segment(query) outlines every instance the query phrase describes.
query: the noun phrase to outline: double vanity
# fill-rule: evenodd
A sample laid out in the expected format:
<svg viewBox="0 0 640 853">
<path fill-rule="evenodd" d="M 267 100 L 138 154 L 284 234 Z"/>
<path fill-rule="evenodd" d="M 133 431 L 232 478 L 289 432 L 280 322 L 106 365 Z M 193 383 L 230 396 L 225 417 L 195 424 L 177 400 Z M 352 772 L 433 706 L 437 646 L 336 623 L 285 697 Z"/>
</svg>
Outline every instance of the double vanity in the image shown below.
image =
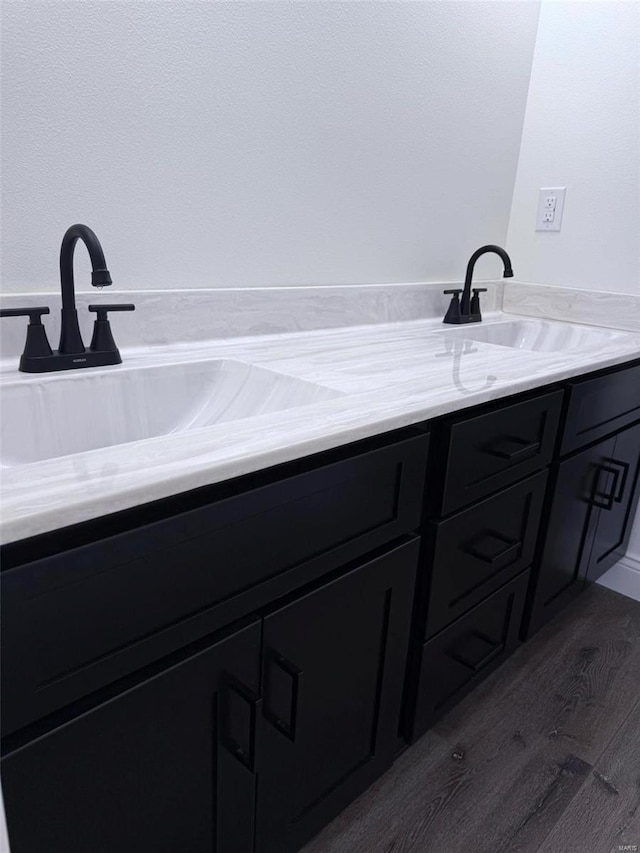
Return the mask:
<svg viewBox="0 0 640 853">
<path fill-rule="evenodd" d="M 395 757 L 562 607 L 624 554 L 640 493 L 640 334 L 488 312 L 483 322 L 463 327 L 445 326 L 436 318 L 123 349 L 123 365 L 40 377 L 19 375 L 14 365 L 2 372 L 3 546 L 2 550 L 3 788 L 12 853 L 293 853 L 392 764 Z"/>
</svg>

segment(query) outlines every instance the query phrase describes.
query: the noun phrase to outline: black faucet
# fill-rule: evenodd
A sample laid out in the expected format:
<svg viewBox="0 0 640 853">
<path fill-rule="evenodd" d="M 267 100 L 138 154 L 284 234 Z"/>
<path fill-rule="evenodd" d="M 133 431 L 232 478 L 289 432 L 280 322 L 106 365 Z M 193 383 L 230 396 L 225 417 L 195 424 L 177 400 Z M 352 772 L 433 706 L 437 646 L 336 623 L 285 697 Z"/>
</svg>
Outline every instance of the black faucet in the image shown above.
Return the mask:
<svg viewBox="0 0 640 853">
<path fill-rule="evenodd" d="M 480 302 L 479 293 L 486 292 L 486 288 L 471 288 L 474 268 L 477 261 L 481 256 L 487 253 L 495 253 L 502 259 L 504 266 L 503 278 L 513 277 L 513 272 L 509 256 L 505 250 L 496 245 L 486 245 L 476 250 L 469 259 L 465 278 L 464 289 L 455 289 L 443 291 L 447 294 L 452 294 L 452 299 L 443 322 L 450 324 L 461 324 L 481 321 Z"/>
<path fill-rule="evenodd" d="M 92 265 L 92 286 L 100 288 L 113 284 L 107 268 L 103 250 L 95 233 L 85 225 L 75 224 L 67 230 L 62 241 L 60 253 L 60 274 L 62 301 L 60 342 L 58 352 L 75 354 L 86 352 L 79 328 L 75 298 L 74 273 L 73 264 L 75 248 L 78 240 L 82 240 L 86 245 Z"/>
<path fill-rule="evenodd" d="M 60 268 L 62 300 L 60 341 L 58 351 L 51 351 L 40 315 L 49 313 L 49 307 L 5 309 L 0 311 L 0 317 L 28 316 L 27 338 L 24 351 L 20 360 L 20 371 L 36 373 L 78 368 L 119 364 L 122 360 L 111 334 L 107 311 L 132 311 L 136 306 L 128 304 L 90 305 L 88 310 L 97 314 L 90 348 L 86 350 L 80 331 L 75 300 L 73 261 L 76 243 L 80 240 L 84 242 L 88 250 L 92 266 L 92 286 L 101 288 L 112 283 L 101 245 L 95 233 L 85 225 L 77 224 L 70 227 L 63 237 L 60 254 Z"/>
</svg>

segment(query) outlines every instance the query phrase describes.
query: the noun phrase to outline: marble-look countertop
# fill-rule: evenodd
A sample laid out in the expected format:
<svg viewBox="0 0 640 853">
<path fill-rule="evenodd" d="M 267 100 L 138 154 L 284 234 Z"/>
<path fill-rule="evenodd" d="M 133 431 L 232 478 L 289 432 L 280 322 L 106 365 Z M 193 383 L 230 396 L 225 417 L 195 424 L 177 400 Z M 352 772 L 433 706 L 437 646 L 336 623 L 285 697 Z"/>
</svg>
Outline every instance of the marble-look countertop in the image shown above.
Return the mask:
<svg viewBox="0 0 640 853">
<path fill-rule="evenodd" d="M 15 541 L 196 488 L 242 475 L 378 434 L 640 357 L 640 334 L 620 332 L 606 345 L 563 352 L 531 352 L 464 340 L 464 328 L 443 327 L 440 318 L 260 336 L 122 350 L 124 364 L 109 371 L 208 359 L 231 359 L 268 368 L 342 392 L 337 398 L 278 412 L 1 470 L 2 505 L 0 534 L 3 542 Z M 6 365 L 0 375 L 0 399 L 3 384 L 30 380 Z M 485 325 L 518 317 L 496 313 L 485 317 Z"/>
</svg>

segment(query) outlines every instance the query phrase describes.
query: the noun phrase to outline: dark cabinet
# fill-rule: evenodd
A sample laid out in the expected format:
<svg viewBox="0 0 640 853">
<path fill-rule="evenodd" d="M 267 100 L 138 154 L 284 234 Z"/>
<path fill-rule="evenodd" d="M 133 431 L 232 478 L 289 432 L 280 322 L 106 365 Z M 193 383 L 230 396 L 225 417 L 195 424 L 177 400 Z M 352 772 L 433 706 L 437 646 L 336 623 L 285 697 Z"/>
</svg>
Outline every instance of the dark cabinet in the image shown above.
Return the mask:
<svg viewBox="0 0 640 853">
<path fill-rule="evenodd" d="M 526 570 L 425 644 L 420 645 L 414 658 L 415 671 L 413 701 L 408 709 L 406 724 L 409 739 L 414 740 L 424 732 L 435 720 L 456 703 L 511 654 L 518 645 L 520 628 L 529 576 Z"/>
<path fill-rule="evenodd" d="M 441 505 L 436 509 L 437 515 L 445 515 L 483 498 L 539 470 L 552 460 L 564 391 L 557 390 L 515 403 L 501 404 L 482 414 L 462 417 L 445 426 L 443 457 L 446 461 Z"/>
<path fill-rule="evenodd" d="M 561 449 L 562 455 L 566 454 L 623 429 L 640 419 L 640 363 L 630 366 L 623 366 L 600 376 L 576 379 L 568 383 L 568 408 Z"/>
<path fill-rule="evenodd" d="M 417 537 L 406 540 L 272 610 L 226 638 L 160 663 L 152 675 L 146 668 L 132 686 L 115 685 L 110 699 L 98 694 L 93 708 L 70 710 L 69 719 L 23 745 L 12 746 L 18 735 L 6 739 L 2 775 L 12 853 L 177 853 L 264 853 L 294 851 L 391 764 L 396 750 L 419 545 Z"/>
<path fill-rule="evenodd" d="M 125 518 L 115 517 L 93 538 L 82 524 L 53 537 L 14 549 L 2 577 L 3 758 L 2 776 L 12 853 L 262 853 L 294 850 L 390 765 L 396 752 L 419 547 L 414 531 L 420 526 L 429 437 L 425 430 L 406 430 L 381 440 L 369 440 L 220 489 L 213 497 L 188 494 L 175 513 L 161 501 Z"/>
<path fill-rule="evenodd" d="M 392 763 L 396 747 L 419 542 L 415 539 L 267 615 L 264 620 L 263 701 L 264 721 L 258 782 L 257 853 L 285 853 L 296 849 Z"/>
<path fill-rule="evenodd" d="M 2 728 L 5 735 L 230 624 L 253 611 L 415 529 L 419 524 L 429 436 L 412 430 L 378 448 L 366 445 L 308 470 L 103 538 L 2 572 Z"/>
<path fill-rule="evenodd" d="M 435 426 L 435 452 L 431 470 L 437 481 L 426 480 L 435 492 L 435 499 L 428 494 L 424 507 L 436 517 L 425 518 L 410 659 L 402 720 L 403 737 L 411 742 L 510 655 L 519 642 L 531 565 L 535 557 L 549 473 L 546 466 L 552 461 L 565 391 L 559 389 L 486 408 L 478 414 L 468 413 Z"/>
<path fill-rule="evenodd" d="M 593 501 L 596 514 L 593 542 L 586 570 L 586 578 L 588 582 L 594 581 L 625 555 L 640 493 L 640 422 L 636 426 L 618 433 L 610 456 L 605 457 L 594 473 Z"/>
<path fill-rule="evenodd" d="M 531 606 L 526 633 L 530 635 L 584 589 L 585 580 L 595 580 L 625 554 L 638 499 L 640 459 L 640 423 L 570 457 L 558 465 L 543 548 L 535 576 Z"/>
<path fill-rule="evenodd" d="M 149 678 L 5 756 L 2 762 L 3 791 L 12 853 L 188 853 L 251 853 L 253 846 L 254 784 L 252 746 L 256 695 L 259 684 L 260 625 L 257 621 Z"/>
<path fill-rule="evenodd" d="M 577 455 L 557 465 L 554 473 L 553 494 L 544 537 L 544 545 L 534 578 L 535 595 L 528 621 L 527 635 L 533 632 L 567 604 L 582 589 L 592 542 L 592 534 L 594 474 L 613 450 L 615 439 L 610 439 L 584 451 Z"/>
<path fill-rule="evenodd" d="M 430 571 L 424 639 L 431 637 L 521 572 L 530 566 L 534 555 L 548 472 L 543 471 L 489 498 L 442 521 L 429 524 L 429 544 L 425 560 Z"/>
<path fill-rule="evenodd" d="M 3 549 L 2 595 L 3 741 L 2 779 L 12 853 L 293 853 L 392 764 L 402 735 L 412 741 L 516 649 L 526 597 L 529 634 L 624 554 L 640 490 L 639 362 L 439 420 L 434 426 L 435 444 L 427 474 L 428 430 L 408 429 L 189 494 Z"/>
</svg>

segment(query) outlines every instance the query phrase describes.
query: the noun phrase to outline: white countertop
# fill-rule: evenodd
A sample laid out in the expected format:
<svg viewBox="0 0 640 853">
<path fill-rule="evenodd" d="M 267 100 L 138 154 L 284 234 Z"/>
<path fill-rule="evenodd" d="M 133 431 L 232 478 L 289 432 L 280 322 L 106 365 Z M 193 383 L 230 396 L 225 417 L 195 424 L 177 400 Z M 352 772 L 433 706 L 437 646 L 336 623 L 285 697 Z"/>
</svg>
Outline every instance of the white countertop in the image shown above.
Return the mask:
<svg viewBox="0 0 640 853">
<path fill-rule="evenodd" d="M 122 349 L 123 365 L 106 369 L 126 371 L 139 366 L 211 359 L 231 359 L 258 365 L 343 392 L 344 396 L 274 413 L 19 466 L 1 469 L 2 506 L 0 528 L 2 543 L 11 542 L 265 468 L 361 439 L 640 357 L 640 334 L 617 331 L 614 340 L 596 349 L 579 349 L 568 352 L 532 352 L 477 342 L 464 344 L 464 327 L 444 327 L 439 319 L 413 321 L 259 336 L 158 347 Z M 0 395 L 3 384 L 34 379 L 18 372 L 14 361 L 0 370 Z M 519 318 L 495 313 L 485 317 L 483 325 Z"/>
</svg>

